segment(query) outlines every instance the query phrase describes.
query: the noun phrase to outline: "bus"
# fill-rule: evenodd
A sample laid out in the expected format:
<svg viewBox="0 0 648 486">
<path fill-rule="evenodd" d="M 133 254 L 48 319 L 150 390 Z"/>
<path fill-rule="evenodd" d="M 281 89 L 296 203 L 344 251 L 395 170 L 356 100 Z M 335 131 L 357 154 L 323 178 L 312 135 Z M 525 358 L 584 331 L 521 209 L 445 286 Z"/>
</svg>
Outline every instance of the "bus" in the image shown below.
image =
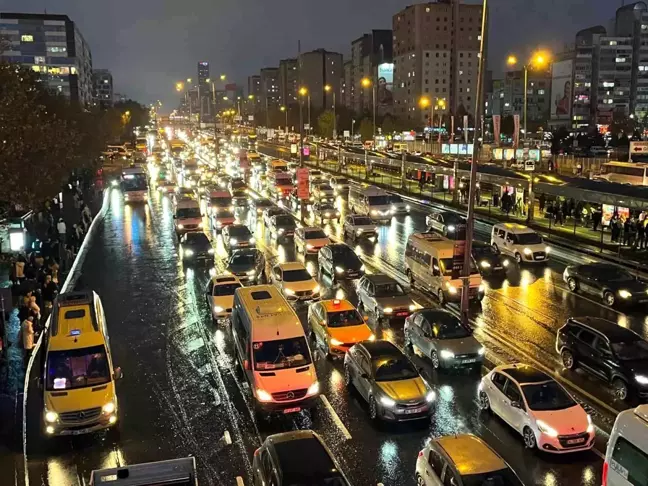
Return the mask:
<svg viewBox="0 0 648 486">
<path fill-rule="evenodd" d="M 608 162 L 603 164 L 602 164 L 600 172 L 595 178 L 612 182 L 636 185 L 648 185 L 648 163 L 616 162 Z"/>
<path fill-rule="evenodd" d="M 147 175 L 143 167 L 138 166 L 122 169 L 121 186 L 125 202 L 146 202 L 148 199 L 148 186 Z"/>
</svg>

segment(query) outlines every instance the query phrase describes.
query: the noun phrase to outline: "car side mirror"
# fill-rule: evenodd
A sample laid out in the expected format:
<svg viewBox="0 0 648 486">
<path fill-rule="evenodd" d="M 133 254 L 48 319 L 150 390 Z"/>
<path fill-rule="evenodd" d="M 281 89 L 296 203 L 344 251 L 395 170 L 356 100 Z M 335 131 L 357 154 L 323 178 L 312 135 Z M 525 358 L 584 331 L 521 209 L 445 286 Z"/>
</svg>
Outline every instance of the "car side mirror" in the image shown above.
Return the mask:
<svg viewBox="0 0 648 486">
<path fill-rule="evenodd" d="M 368 374 L 363 372 L 360 376 L 361 376 L 361 378 L 365 379 L 369 379 L 369 375 Z"/>
<path fill-rule="evenodd" d="M 520 401 L 511 401 L 511 405 L 513 408 L 522 409 L 523 409 L 522 405 Z"/>
<path fill-rule="evenodd" d="M 368 315 L 364 315 L 363 318 L 363 319 L 366 323 L 367 321 L 368 323 L 369 317 Z"/>
<path fill-rule="evenodd" d="M 319 324 L 323 327 L 327 327 L 327 321 L 325 320 L 320 320 Z"/>
<path fill-rule="evenodd" d="M 121 368 L 122 367 L 116 367 L 114 370 L 114 380 L 121 380 L 123 377 L 123 372 Z"/>
<path fill-rule="evenodd" d="M 249 359 L 248 361 L 247 359 L 243 361 L 243 367 L 245 371 L 250 370 L 250 368 Z"/>
</svg>

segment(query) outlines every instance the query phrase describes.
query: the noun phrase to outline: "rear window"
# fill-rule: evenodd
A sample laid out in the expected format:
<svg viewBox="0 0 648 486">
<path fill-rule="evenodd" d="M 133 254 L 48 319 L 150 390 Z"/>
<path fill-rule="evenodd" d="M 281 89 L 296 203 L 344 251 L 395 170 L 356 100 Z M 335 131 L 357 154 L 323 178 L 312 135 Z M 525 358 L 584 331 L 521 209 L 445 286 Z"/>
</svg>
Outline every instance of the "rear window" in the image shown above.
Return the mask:
<svg viewBox="0 0 648 486">
<path fill-rule="evenodd" d="M 77 310 L 72 310 L 66 311 L 64 315 L 65 319 L 79 319 L 85 317 L 86 313 L 84 309 L 75 309 Z"/>
<path fill-rule="evenodd" d="M 648 455 L 622 437 L 618 437 L 613 450 L 610 464 L 610 468 L 634 486 L 648 486 Z"/>
<path fill-rule="evenodd" d="M 263 300 L 270 299 L 271 295 L 266 291 L 256 291 L 251 293 L 253 300 Z"/>
</svg>

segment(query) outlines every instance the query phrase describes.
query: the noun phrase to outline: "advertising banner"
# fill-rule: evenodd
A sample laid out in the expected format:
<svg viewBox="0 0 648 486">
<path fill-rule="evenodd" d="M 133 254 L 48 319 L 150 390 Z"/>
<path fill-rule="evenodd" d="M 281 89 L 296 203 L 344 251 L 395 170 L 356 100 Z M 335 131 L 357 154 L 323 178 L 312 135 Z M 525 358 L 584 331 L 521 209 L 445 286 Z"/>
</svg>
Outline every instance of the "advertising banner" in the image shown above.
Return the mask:
<svg viewBox="0 0 648 486">
<path fill-rule="evenodd" d="M 466 224 L 458 224 L 456 227 L 456 236 L 458 239 L 454 241 L 453 256 L 452 279 L 456 279 L 462 275 L 464 264 L 466 243 L 465 239 L 466 235 Z"/>
<path fill-rule="evenodd" d="M 495 144 L 499 146 L 500 141 L 501 119 L 501 115 L 494 115 L 492 116 L 493 122 L 494 140 Z"/>
<path fill-rule="evenodd" d="M 467 144 L 468 140 L 468 115 L 464 115 L 463 118 L 463 130 L 464 140 Z"/>
<path fill-rule="evenodd" d="M 519 144 L 520 121 L 520 116 L 519 114 L 515 114 L 513 115 L 514 123 L 513 144 L 514 147 L 517 148 Z"/>
<path fill-rule="evenodd" d="M 297 186 L 297 194 L 298 198 L 302 200 L 306 200 L 310 199 L 309 178 L 309 172 L 308 168 L 299 168 L 296 170 Z"/>
<path fill-rule="evenodd" d="M 572 85 L 573 60 L 566 60 L 564 61 L 554 62 L 552 68 L 551 97 L 552 101 L 551 108 L 551 119 L 569 119 L 571 115 L 572 97 Z"/>
<path fill-rule="evenodd" d="M 383 63 L 377 66 L 377 79 L 376 102 L 378 114 L 382 116 L 384 115 L 393 113 L 393 106 L 394 102 L 393 95 L 393 87 L 394 63 Z"/>
</svg>

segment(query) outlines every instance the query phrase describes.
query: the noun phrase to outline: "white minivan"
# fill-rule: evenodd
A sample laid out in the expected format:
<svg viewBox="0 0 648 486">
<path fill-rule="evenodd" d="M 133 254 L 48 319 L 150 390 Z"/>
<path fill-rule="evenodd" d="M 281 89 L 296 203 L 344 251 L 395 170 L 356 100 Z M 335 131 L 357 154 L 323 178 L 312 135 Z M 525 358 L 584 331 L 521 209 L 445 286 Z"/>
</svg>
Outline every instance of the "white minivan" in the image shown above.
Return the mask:
<svg viewBox="0 0 648 486">
<path fill-rule="evenodd" d="M 502 253 L 514 257 L 518 264 L 527 263 L 542 263 L 547 261 L 549 257 L 550 248 L 543 240 L 542 236 L 532 229 L 516 223 L 498 223 L 493 226 L 491 237 L 491 245 Z"/>
<path fill-rule="evenodd" d="M 623 411 L 617 417 L 608 442 L 602 476 L 602 485 L 607 486 L 631 486 L 647 484 L 648 474 L 648 405 L 641 405 L 633 409 Z"/>
<path fill-rule="evenodd" d="M 390 221 L 392 217 L 390 196 L 386 191 L 374 186 L 368 186 L 352 185 L 349 190 L 348 206 L 351 213 L 368 216 L 374 221 L 385 222 Z"/>
<path fill-rule="evenodd" d="M 182 199 L 176 204 L 174 216 L 175 224 L 175 230 L 178 237 L 188 232 L 195 231 L 201 231 L 203 227 L 202 216 L 199 202 L 192 199 Z"/>
<path fill-rule="evenodd" d="M 259 418 L 271 413 L 286 414 L 313 408 L 317 405 L 320 388 L 307 338 L 303 327 L 295 311 L 274 285 L 258 285 L 238 288 L 235 292 L 234 303 L 230 320 L 236 354 L 252 392 L 255 411 Z"/>
</svg>

